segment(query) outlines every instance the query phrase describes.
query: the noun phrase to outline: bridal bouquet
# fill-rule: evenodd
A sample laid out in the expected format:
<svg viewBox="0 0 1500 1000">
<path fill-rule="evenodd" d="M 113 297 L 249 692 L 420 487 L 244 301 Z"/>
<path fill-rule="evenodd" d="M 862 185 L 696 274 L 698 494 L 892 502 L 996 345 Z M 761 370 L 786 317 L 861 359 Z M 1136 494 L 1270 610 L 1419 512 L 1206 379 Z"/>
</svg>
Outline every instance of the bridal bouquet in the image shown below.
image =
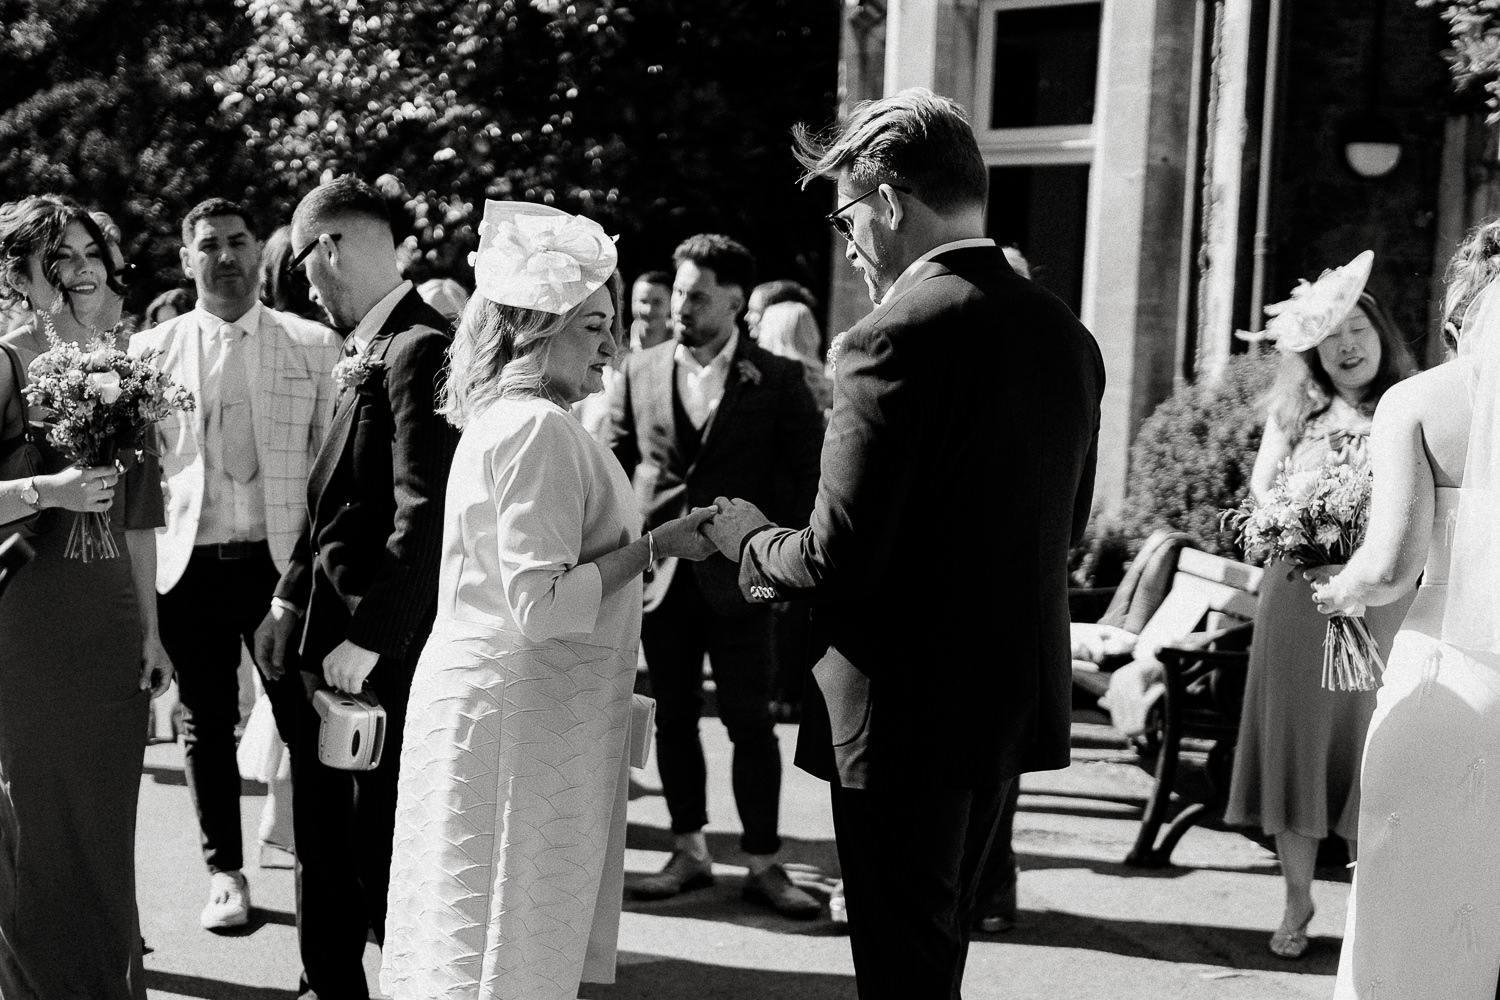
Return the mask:
<svg viewBox="0 0 1500 1000">
<path fill-rule="evenodd" d="M 1223 511 L 1221 521 L 1237 530 L 1241 546 L 1249 558 L 1259 561 L 1274 557 L 1305 567 L 1347 562 L 1364 537 L 1373 479 L 1367 469 L 1328 461 L 1316 469 L 1280 473 L 1263 503 L 1248 497 L 1238 508 Z M 1376 645 L 1362 616 L 1336 615 L 1329 619 L 1324 644 L 1323 686 L 1330 690 L 1370 690 L 1376 686 L 1376 672 L 1384 667 Z"/>
<path fill-rule="evenodd" d="M 153 354 L 132 358 L 107 335 L 84 348 L 49 336 L 50 349 L 38 356 L 28 367 L 30 382 L 25 391 L 31 404 L 44 409 L 49 441 L 83 467 L 111 464 L 122 450 L 141 449 L 147 429 L 170 413 L 194 409 L 193 395 L 151 364 Z M 107 513 L 77 513 L 64 555 L 85 562 L 119 556 L 110 531 Z"/>
</svg>

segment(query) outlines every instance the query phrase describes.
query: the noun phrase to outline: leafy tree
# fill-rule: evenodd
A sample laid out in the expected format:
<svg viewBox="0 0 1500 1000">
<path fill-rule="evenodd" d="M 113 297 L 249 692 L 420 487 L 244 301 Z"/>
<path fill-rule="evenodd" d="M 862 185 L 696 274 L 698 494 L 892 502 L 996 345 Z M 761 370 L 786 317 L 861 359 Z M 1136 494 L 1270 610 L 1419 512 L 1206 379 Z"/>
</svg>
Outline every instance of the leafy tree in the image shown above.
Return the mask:
<svg viewBox="0 0 1500 1000">
<path fill-rule="evenodd" d="M 210 69 L 223 65 L 240 43 L 232 0 L 161 3 L 156 0 L 131 0 L 23 2 L 0 2 L 0 140 L 0 201 L 42 191 L 56 191 L 109 211 L 122 226 L 127 256 L 146 264 L 158 281 L 170 282 L 176 272 L 176 225 L 184 206 L 235 170 L 238 153 L 230 138 L 203 128 L 214 116 L 217 101 L 204 82 Z M 149 298 L 155 281 L 143 281 L 136 294 Z"/>
<path fill-rule="evenodd" d="M 485 197 L 536 200 L 588 213 L 619 234 L 625 273 L 665 265 L 673 245 L 694 231 L 724 230 L 755 250 L 767 276 L 791 276 L 819 290 L 827 281 L 826 187 L 799 192 L 787 131 L 798 120 L 820 123 L 833 117 L 840 10 L 838 0 L 428 0 L 420 4 L 387 0 L 0 0 L 0 197 L 57 189 L 117 214 L 136 254 L 148 253 L 158 288 L 175 275 L 176 221 L 191 204 L 210 195 L 242 196 L 268 224 L 285 221 L 298 198 L 333 173 L 382 178 L 412 238 L 415 271 L 469 277 L 465 261 Z"/>
<path fill-rule="evenodd" d="M 1481 93 L 1490 109 L 1490 121 L 1500 120 L 1500 0 L 1417 0 L 1417 6 L 1436 8 L 1449 26 L 1452 48 L 1444 53 L 1453 76 L 1456 89 L 1462 94 Z"/>
</svg>

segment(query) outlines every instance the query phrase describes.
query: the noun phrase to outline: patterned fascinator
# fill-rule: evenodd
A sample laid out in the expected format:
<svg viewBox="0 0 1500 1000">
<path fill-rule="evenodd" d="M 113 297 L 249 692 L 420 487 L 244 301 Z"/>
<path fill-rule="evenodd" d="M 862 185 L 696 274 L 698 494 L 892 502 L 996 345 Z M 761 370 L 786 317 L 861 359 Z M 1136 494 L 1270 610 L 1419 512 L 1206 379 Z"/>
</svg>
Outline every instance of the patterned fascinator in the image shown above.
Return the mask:
<svg viewBox="0 0 1500 1000">
<path fill-rule="evenodd" d="M 1356 305 L 1369 277 L 1374 257 L 1373 252 L 1366 250 L 1345 265 L 1324 271 L 1315 282 L 1300 281 L 1288 299 L 1267 306 L 1264 311 L 1271 318 L 1260 333 L 1239 332 L 1240 339 L 1252 341 L 1272 340 L 1279 352 L 1291 354 L 1314 348 L 1335 331 Z"/>
<path fill-rule="evenodd" d="M 480 228 L 479 249 L 469 255 L 469 264 L 474 267 L 476 292 L 494 303 L 563 315 L 607 282 L 618 261 L 613 239 L 593 220 L 535 203 L 487 200 Z"/>
</svg>

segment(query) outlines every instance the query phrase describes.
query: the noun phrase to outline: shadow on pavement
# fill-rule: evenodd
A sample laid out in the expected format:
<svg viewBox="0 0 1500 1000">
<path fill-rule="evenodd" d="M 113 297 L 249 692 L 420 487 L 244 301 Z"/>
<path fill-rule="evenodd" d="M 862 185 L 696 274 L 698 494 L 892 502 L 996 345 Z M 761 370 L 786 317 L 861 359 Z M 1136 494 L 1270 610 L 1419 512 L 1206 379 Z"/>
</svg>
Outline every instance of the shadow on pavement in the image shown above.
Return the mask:
<svg viewBox="0 0 1500 1000">
<path fill-rule="evenodd" d="M 292 995 L 290 990 L 233 983 L 207 978 L 148 969 L 144 975 L 148 989 L 174 995 L 198 998 L 205 1000 L 285 1000 Z"/>
<path fill-rule="evenodd" d="M 1303 960 L 1290 961 L 1277 958 L 1266 949 L 1273 928 L 1257 929 L 1212 925 L 1107 919 L 1053 910 L 1028 910 L 1023 907 L 1016 928 L 1004 934 L 974 934 L 973 941 L 1044 947 L 1068 947 L 1149 960 L 1224 967 L 1242 970 L 1330 976 L 1336 974 L 1341 940 L 1336 936 L 1315 935 Z"/>
<path fill-rule="evenodd" d="M 616 983 L 611 986 L 584 985 L 580 991 L 582 1000 L 704 1000 L 707 996 L 719 1000 L 763 1000 L 779 997 L 795 997 L 799 1000 L 856 1000 L 854 977 L 804 971 L 776 971 L 731 967 L 621 953 Z"/>
</svg>

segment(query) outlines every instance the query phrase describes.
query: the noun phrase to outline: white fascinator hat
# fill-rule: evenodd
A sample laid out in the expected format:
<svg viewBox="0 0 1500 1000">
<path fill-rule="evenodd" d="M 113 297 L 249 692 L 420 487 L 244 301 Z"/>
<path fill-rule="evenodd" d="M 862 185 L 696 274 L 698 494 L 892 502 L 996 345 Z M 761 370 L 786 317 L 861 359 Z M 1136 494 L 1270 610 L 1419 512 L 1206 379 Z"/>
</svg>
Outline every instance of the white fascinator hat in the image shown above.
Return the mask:
<svg viewBox="0 0 1500 1000">
<path fill-rule="evenodd" d="M 1272 340 L 1279 352 L 1290 354 L 1312 349 L 1336 331 L 1358 302 L 1370 275 L 1374 253 L 1366 249 L 1345 265 L 1326 270 L 1313 282 L 1300 281 L 1288 299 L 1266 306 L 1265 311 L 1270 318 L 1262 332 L 1237 334 L 1242 339 L 1251 341 Z"/>
<path fill-rule="evenodd" d="M 495 303 L 560 315 L 577 306 L 606 283 L 618 264 L 614 241 L 596 221 L 544 205 L 526 202 L 487 200 L 480 228 L 480 247 L 467 258 L 475 271 L 476 293 Z"/>
</svg>

